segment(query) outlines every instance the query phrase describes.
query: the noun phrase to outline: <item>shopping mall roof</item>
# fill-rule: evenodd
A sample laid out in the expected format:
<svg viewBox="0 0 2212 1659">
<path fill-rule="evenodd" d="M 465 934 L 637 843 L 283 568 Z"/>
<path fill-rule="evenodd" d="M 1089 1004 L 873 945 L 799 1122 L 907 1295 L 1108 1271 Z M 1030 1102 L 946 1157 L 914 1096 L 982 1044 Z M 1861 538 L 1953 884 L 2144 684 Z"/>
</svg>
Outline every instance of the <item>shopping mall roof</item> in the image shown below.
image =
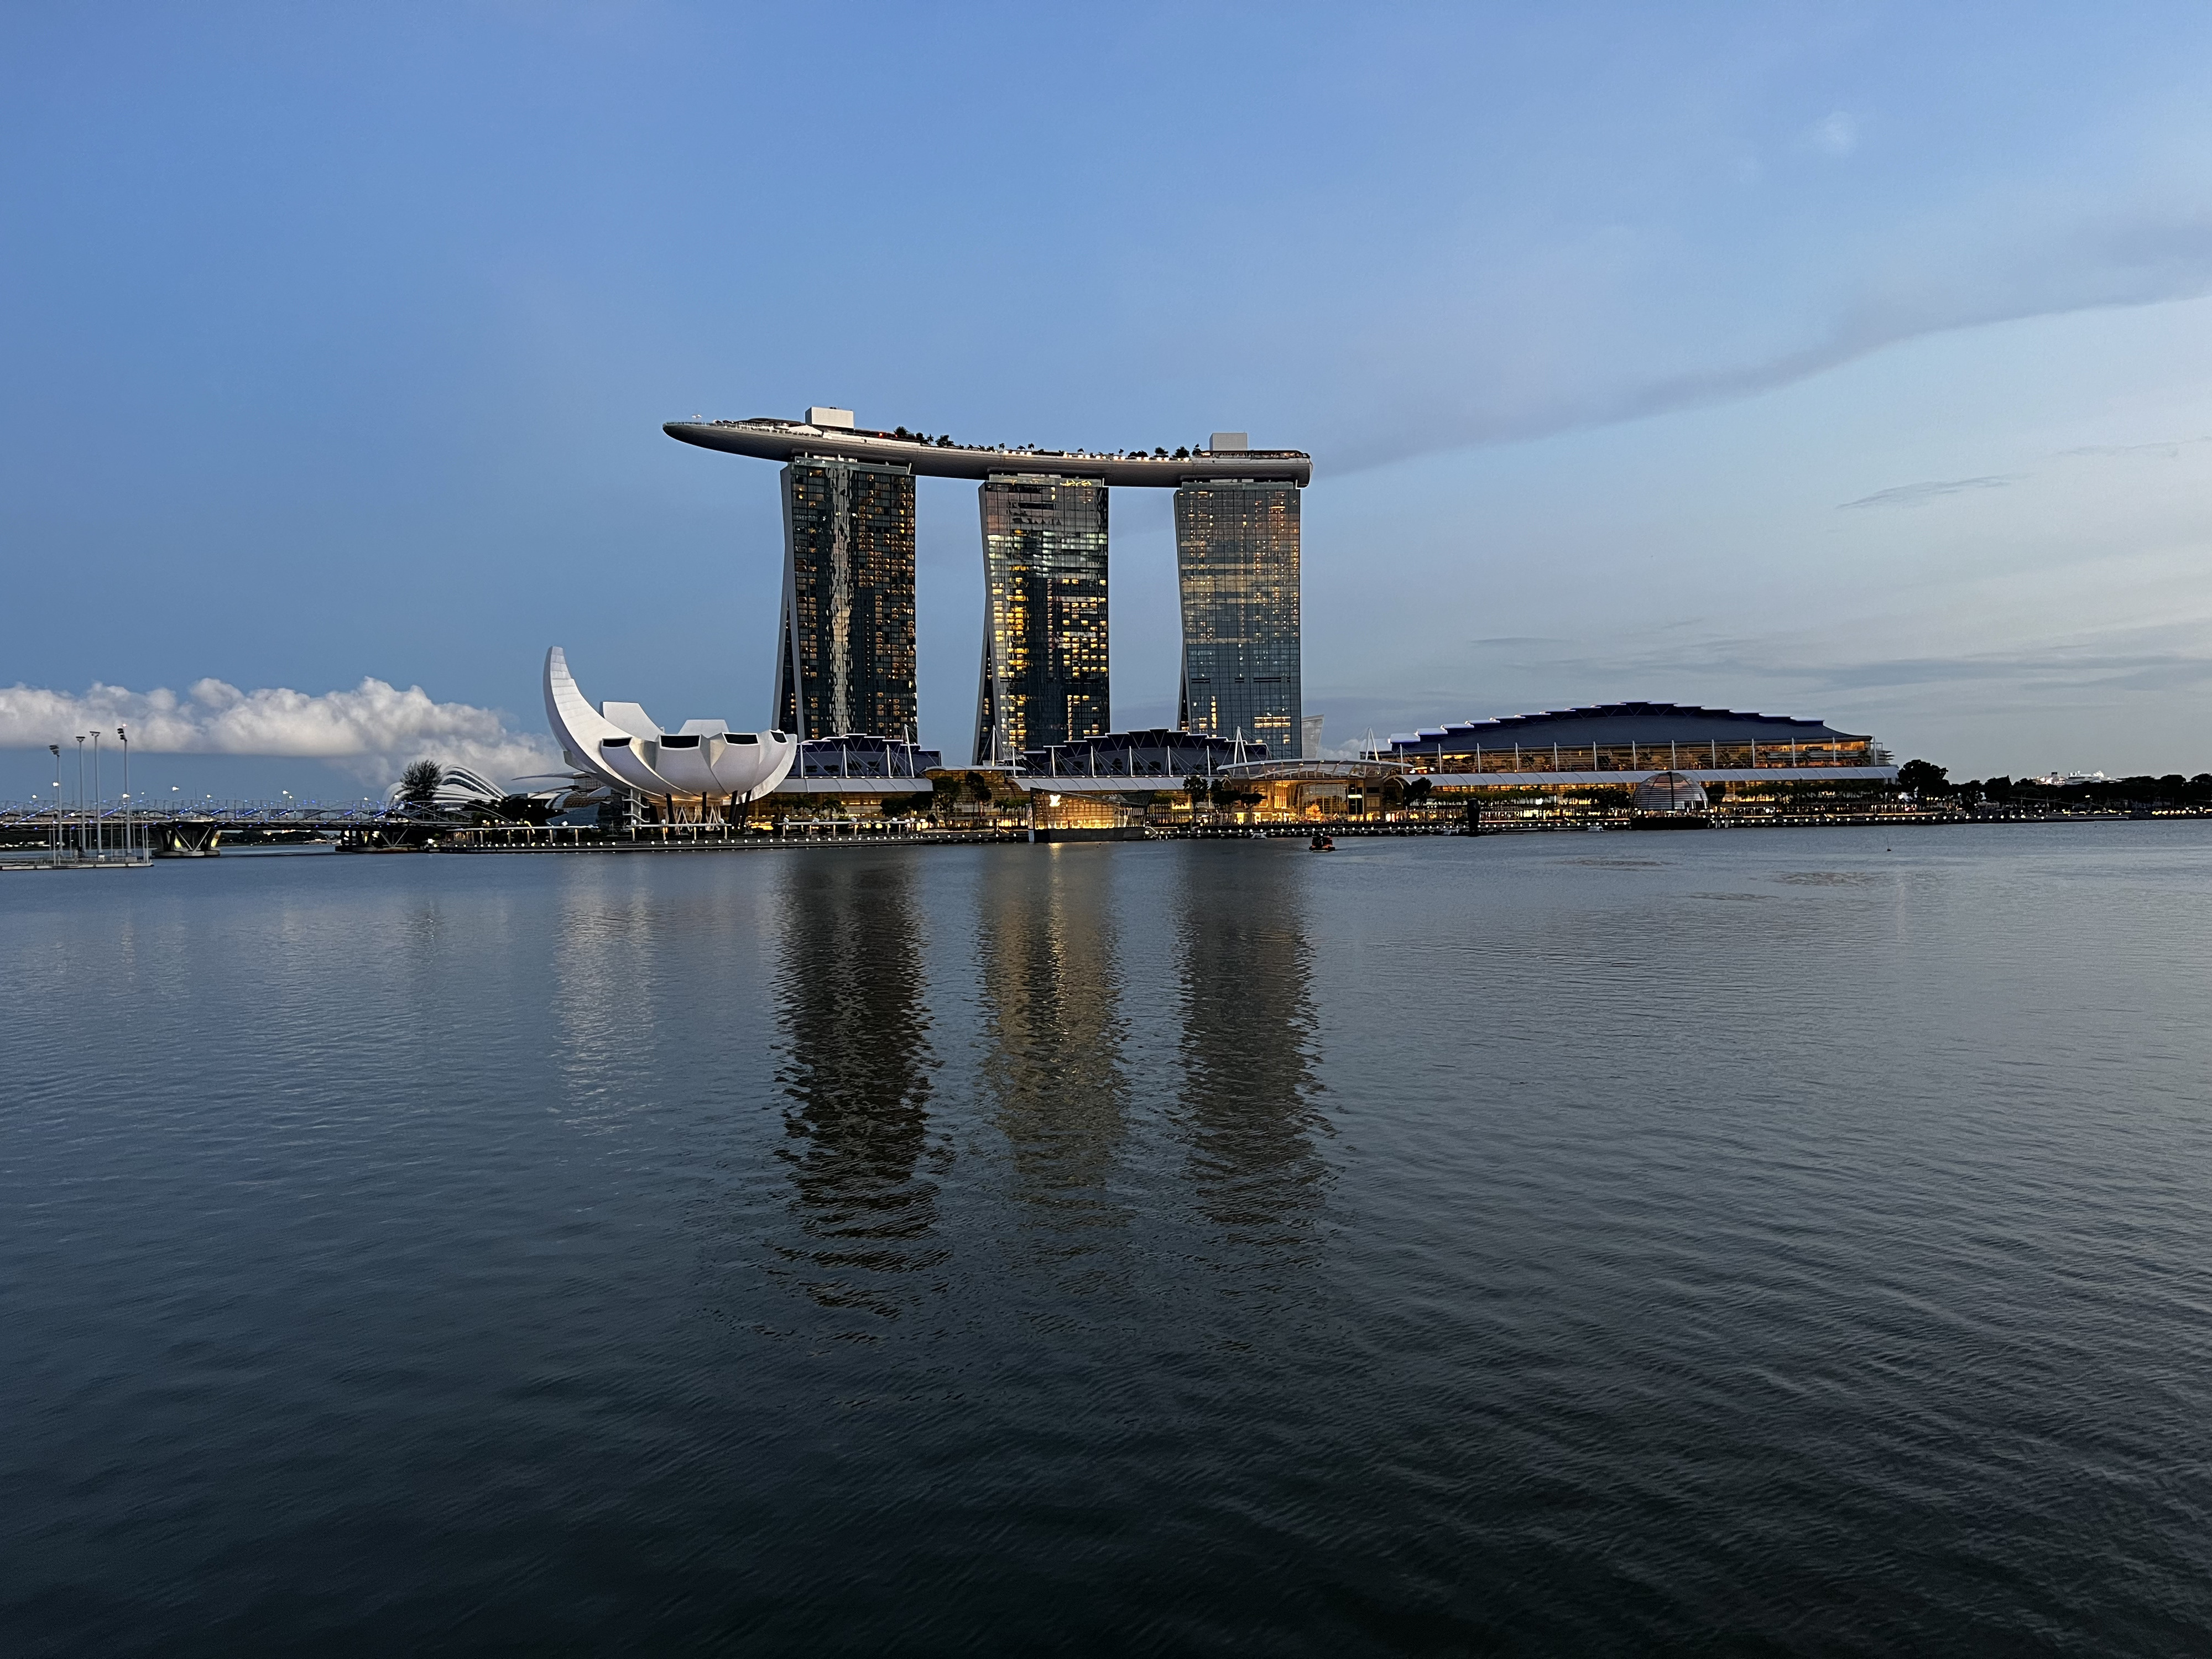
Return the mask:
<svg viewBox="0 0 2212 1659">
<path fill-rule="evenodd" d="M 1394 733 L 1389 742 L 1396 753 L 1441 754 L 1522 748 L 1713 743 L 1778 744 L 1869 741 L 1864 735 L 1838 732 L 1820 720 L 1660 702 L 1629 702 L 1477 721 L 1456 722 L 1411 733 Z"/>
</svg>

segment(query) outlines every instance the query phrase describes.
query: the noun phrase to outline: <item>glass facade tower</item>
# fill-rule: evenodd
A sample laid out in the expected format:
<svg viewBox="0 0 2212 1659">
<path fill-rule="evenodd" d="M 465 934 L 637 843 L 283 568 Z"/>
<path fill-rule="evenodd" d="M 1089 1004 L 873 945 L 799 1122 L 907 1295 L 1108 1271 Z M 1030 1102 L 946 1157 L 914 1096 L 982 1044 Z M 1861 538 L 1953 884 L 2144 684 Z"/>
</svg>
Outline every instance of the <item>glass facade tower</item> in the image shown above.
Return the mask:
<svg viewBox="0 0 2212 1659">
<path fill-rule="evenodd" d="M 1025 750 L 1103 735 L 1110 726 L 1108 649 L 1108 488 L 1097 480 L 1011 475 L 991 477 L 979 489 L 985 569 L 985 619 L 972 764 L 1009 764 Z"/>
<path fill-rule="evenodd" d="M 1186 731 L 1266 743 L 1270 757 L 1298 755 L 1302 708 L 1300 579 L 1300 491 L 1294 483 L 1209 480 L 1178 487 L 1174 503 L 1182 623 L 1182 663 L 1179 724 Z"/>
<path fill-rule="evenodd" d="M 906 466 L 798 455 L 782 471 L 787 554 L 773 718 L 778 728 L 806 740 L 854 732 L 909 738 L 918 720 L 915 618 L 915 489 L 912 471 Z"/>
</svg>

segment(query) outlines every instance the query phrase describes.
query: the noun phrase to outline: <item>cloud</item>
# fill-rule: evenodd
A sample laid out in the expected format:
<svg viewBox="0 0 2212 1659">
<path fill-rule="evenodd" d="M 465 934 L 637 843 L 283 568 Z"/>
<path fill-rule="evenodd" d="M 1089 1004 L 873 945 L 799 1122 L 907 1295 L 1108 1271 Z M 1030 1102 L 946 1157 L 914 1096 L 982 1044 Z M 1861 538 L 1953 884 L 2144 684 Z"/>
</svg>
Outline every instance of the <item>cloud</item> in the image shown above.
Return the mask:
<svg viewBox="0 0 2212 1659">
<path fill-rule="evenodd" d="M 2077 447 L 2061 452 L 2063 456 L 2110 458 L 2146 456 L 2178 460 L 2185 447 L 2212 442 L 2212 437 L 2200 436 L 2191 439 L 2124 445 L 2095 445 Z"/>
<path fill-rule="evenodd" d="M 1708 680 L 1790 688 L 1790 697 L 1825 698 L 1869 693 L 1911 693 L 1917 704 L 1946 690 L 1987 684 L 2018 698 L 2051 691 L 2133 690 L 2165 694 L 2189 691 L 2212 682 L 2212 643 L 2201 620 L 2183 619 L 2025 640 L 2010 650 L 1963 651 L 1954 654 L 1834 659 L 1824 656 L 1820 644 L 1801 635 L 1715 639 L 1699 652 L 1698 673 Z M 1669 650 L 1618 653 L 1570 660 L 1568 668 L 1641 683 L 1680 681 L 1684 659 Z"/>
<path fill-rule="evenodd" d="M 0 748 L 35 748 L 70 742 L 78 732 L 127 727 L 131 745 L 142 752 L 202 753 L 313 758 L 334 762 L 368 783 L 387 783 L 409 761 L 425 757 L 473 769 L 496 781 L 560 769 L 560 758 L 547 738 L 509 730 L 501 712 L 460 703 L 437 703 L 417 685 L 403 690 L 371 678 L 352 689 L 313 695 L 280 687 L 245 691 L 215 678 L 203 678 L 182 696 L 164 688 L 142 693 L 97 683 L 81 695 L 27 687 L 0 688 Z"/>
<path fill-rule="evenodd" d="M 2196 299 L 2212 293 L 2212 206 L 2046 208 L 2008 228 L 1929 221 L 1912 228 L 1887 263 L 1875 259 L 1842 283 L 1823 320 L 1804 324 L 1798 343 L 1746 359 L 1663 369 L 1638 366 L 1632 349 L 1595 359 L 1577 356 L 1571 339 L 1622 331 L 1627 290 L 1509 305 L 1486 295 L 1480 324 L 1455 334 L 1448 312 L 1412 336 L 1419 347 L 1391 359 L 1401 369 L 1384 394 L 1353 399 L 1357 423 L 1316 414 L 1317 467 L 1334 477 L 1436 451 L 1474 445 L 1516 442 L 1740 401 L 1802 382 L 1901 343 L 1971 329 L 2097 310 Z M 1520 374 L 1514 365 L 1533 355 L 1543 373 Z M 1492 331 L 1491 315 L 1511 317 L 1512 331 Z"/>
<path fill-rule="evenodd" d="M 1825 117 L 1810 129 L 1808 137 L 1814 147 L 1830 155 L 1839 157 L 1850 155 L 1859 145 L 1863 125 L 1857 117 L 1838 110 Z"/>
<path fill-rule="evenodd" d="M 1938 497 L 1967 491 L 2005 488 L 2014 480 L 2008 475 L 1993 475 L 1954 480 L 1924 482 L 1887 489 L 1839 505 L 1843 509 L 1916 505 Z"/>
</svg>

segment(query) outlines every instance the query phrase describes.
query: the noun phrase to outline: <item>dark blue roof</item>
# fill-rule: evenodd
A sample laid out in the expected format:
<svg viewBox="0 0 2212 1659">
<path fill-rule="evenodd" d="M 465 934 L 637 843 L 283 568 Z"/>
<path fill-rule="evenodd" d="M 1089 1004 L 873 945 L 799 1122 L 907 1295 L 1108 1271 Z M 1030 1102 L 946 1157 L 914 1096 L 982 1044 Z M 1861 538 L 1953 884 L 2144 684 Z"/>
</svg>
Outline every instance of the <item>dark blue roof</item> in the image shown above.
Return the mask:
<svg viewBox="0 0 2212 1659">
<path fill-rule="evenodd" d="M 1170 757 L 1176 764 L 1202 766 L 1210 755 L 1217 765 L 1227 763 L 1237 750 L 1232 738 L 1168 728 L 1152 728 L 1108 733 L 1051 746 L 1035 746 L 1023 751 L 1019 766 L 1028 773 L 1088 774 L 1095 758 L 1102 774 L 1115 764 L 1134 760 L 1148 766 L 1167 763 Z M 1243 756 L 1250 761 L 1267 758 L 1267 745 L 1247 740 L 1243 745 Z"/>
<path fill-rule="evenodd" d="M 941 753 L 896 738 L 861 733 L 850 733 L 803 741 L 797 771 L 801 777 L 848 776 L 857 777 L 883 776 L 916 777 L 942 764 Z"/>
<path fill-rule="evenodd" d="M 1864 738 L 1864 734 L 1843 733 L 1819 720 L 1668 703 L 1630 702 L 1425 728 L 1414 734 L 1395 734 L 1390 742 L 1397 750 L 1444 753 L 1523 747 L 1722 743 L 1810 743 Z"/>
</svg>

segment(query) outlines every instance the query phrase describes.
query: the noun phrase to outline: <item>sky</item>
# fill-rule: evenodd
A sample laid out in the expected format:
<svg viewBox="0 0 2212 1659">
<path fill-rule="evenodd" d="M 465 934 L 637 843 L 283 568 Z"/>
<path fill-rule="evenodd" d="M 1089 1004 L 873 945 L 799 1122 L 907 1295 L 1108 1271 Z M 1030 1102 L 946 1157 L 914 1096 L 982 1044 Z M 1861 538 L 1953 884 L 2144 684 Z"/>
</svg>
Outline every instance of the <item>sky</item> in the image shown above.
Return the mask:
<svg viewBox="0 0 2212 1659">
<path fill-rule="evenodd" d="M 545 647 L 562 644 L 588 696 L 641 701 L 657 718 L 767 725 L 781 551 L 775 468 L 675 444 L 661 422 L 853 407 L 863 423 L 1054 447 L 1175 447 L 1226 428 L 1316 458 L 1304 504 L 1305 703 L 1332 748 L 1423 725 L 1640 697 L 1814 716 L 1969 775 L 2212 769 L 2212 19 L 2203 5 L 877 7 L 643 4 L 17 7 L 7 14 L 0 112 L 0 798 L 47 787 L 46 742 L 135 721 L 140 792 L 359 796 L 424 752 L 512 775 L 553 765 L 537 690 Z M 959 761 L 972 728 L 982 585 L 972 484 L 919 483 L 922 738 Z M 1178 635 L 1169 496 L 1126 489 L 1113 499 L 1113 717 L 1125 727 L 1172 720 Z"/>
</svg>

